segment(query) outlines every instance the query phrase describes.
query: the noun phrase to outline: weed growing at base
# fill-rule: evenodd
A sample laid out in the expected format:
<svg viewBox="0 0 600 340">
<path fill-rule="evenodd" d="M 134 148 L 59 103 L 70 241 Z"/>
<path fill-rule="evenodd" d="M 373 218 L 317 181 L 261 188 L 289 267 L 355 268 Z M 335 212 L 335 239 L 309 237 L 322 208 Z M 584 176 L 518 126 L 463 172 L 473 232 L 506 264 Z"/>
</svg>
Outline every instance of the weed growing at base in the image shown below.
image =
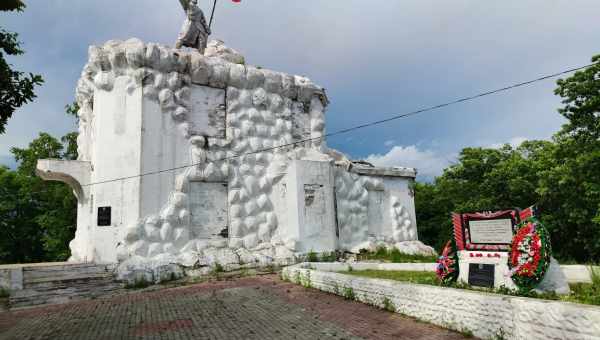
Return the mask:
<svg viewBox="0 0 600 340">
<path fill-rule="evenodd" d="M 343 296 L 348 300 L 355 300 L 356 296 L 352 287 L 344 287 L 343 290 Z"/>
<path fill-rule="evenodd" d="M 338 254 L 334 251 L 330 252 L 324 252 L 319 255 L 319 254 L 311 250 L 310 252 L 306 254 L 306 261 L 309 262 L 336 262 L 338 258 Z"/>
<path fill-rule="evenodd" d="M 363 277 L 372 278 L 388 279 L 419 284 L 430 284 L 437 285 L 437 278 L 435 272 L 415 271 L 395 271 L 373 270 L 351 270 L 353 271 L 342 272 L 340 273 L 354 275 Z"/>
<path fill-rule="evenodd" d="M 152 285 L 153 283 L 145 279 L 147 278 L 144 277 L 139 277 L 141 278 L 136 278 L 134 281 L 134 283 L 127 283 L 125 286 L 126 289 L 143 289 L 148 287 Z"/>
<path fill-rule="evenodd" d="M 375 252 L 362 251 L 358 256 L 359 261 L 370 260 L 378 260 L 395 263 L 432 263 L 436 262 L 437 258 L 435 255 L 430 256 L 420 255 L 413 255 L 407 254 L 402 252 L 396 248 L 388 249 L 385 247 L 378 247 Z"/>
<path fill-rule="evenodd" d="M 392 301 L 387 297 L 385 297 L 382 302 L 383 308 L 388 311 L 391 312 L 396 312 L 396 308 Z"/>
</svg>

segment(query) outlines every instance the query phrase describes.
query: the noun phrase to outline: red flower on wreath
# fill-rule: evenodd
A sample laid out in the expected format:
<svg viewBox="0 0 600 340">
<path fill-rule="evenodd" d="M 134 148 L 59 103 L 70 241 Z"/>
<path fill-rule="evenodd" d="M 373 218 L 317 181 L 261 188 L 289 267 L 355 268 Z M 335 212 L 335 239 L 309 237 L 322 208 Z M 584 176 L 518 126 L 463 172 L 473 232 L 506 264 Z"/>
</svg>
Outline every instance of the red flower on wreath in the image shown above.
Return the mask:
<svg viewBox="0 0 600 340">
<path fill-rule="evenodd" d="M 511 276 L 514 282 L 521 288 L 532 289 L 542 280 L 549 265 L 551 253 L 551 246 L 549 243 L 548 233 L 541 223 L 534 218 L 531 218 L 524 222 L 521 226 L 514 237 L 510 247 L 511 251 L 508 264 L 511 269 Z"/>
<path fill-rule="evenodd" d="M 444 248 L 441 255 L 437 261 L 436 273 L 438 278 L 443 284 L 447 284 L 451 283 L 455 281 L 458 275 L 458 265 L 456 255 L 456 251 L 453 246 L 451 241 L 449 241 Z"/>
<path fill-rule="evenodd" d="M 532 222 L 528 222 L 525 226 L 521 228 L 515 236 L 512 243 L 511 248 L 513 250 L 511 258 L 511 267 L 516 275 L 532 277 L 534 276 L 539 265 L 541 257 L 541 241 L 539 236 L 536 232 L 536 225 Z"/>
</svg>

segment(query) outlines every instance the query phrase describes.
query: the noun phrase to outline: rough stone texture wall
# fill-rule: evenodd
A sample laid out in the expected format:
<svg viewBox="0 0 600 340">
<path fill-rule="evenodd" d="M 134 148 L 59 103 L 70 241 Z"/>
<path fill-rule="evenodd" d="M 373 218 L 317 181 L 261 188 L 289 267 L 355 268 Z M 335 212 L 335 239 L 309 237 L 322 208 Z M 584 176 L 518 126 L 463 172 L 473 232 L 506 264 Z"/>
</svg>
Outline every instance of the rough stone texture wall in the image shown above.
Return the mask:
<svg viewBox="0 0 600 340">
<path fill-rule="evenodd" d="M 391 232 L 385 233 L 381 236 L 371 237 L 368 230 L 369 222 L 368 210 L 369 198 L 369 191 L 382 191 L 386 189 L 383 180 L 376 177 L 360 175 L 348 171 L 338 165 L 335 169 L 335 183 L 337 206 L 337 214 L 340 237 L 340 248 L 354 252 L 358 252 L 362 249 L 373 250 L 378 246 L 395 247 L 406 253 L 413 254 L 435 254 L 435 251 L 417 240 L 417 226 L 412 222 L 407 208 L 403 206 L 399 198 L 392 194 L 389 198 L 389 205 L 385 205 L 388 210 Z"/>
<path fill-rule="evenodd" d="M 324 132 L 324 111 L 327 101 L 324 91 L 306 78 L 284 74 L 229 62 L 235 52 L 220 47 L 211 49 L 216 53 L 224 53 L 227 57 L 201 55 L 195 52 L 185 52 L 154 44 L 145 44 L 134 38 L 125 42 L 111 41 L 100 47 L 90 47 L 90 62 L 85 66 L 77 91 L 81 122 L 78 141 L 80 160 L 92 160 L 91 146 L 94 140 L 90 126 L 93 119 L 93 98 L 95 90 L 111 91 L 116 79 L 124 77 L 128 78 L 127 92 L 142 87 L 144 97 L 160 104 L 162 112 L 176 122 L 179 132 L 189 140 L 192 166 L 181 172 L 176 179 L 175 187 L 161 211 L 142 219 L 122 232 L 123 243 L 119 247 L 118 260 L 131 262 L 135 266 L 144 261 L 196 265 L 200 262 L 218 262 L 222 264 L 259 261 L 274 257 L 285 258 L 294 257 L 294 241 L 271 236 L 277 234 L 278 221 L 270 196 L 273 185 L 282 178 L 291 159 L 313 159 L 329 161 L 329 157 L 321 152 L 323 147 L 321 140 L 303 143 L 295 148 L 273 148 L 303 139 L 321 137 Z M 190 182 L 203 182 L 226 183 L 228 187 L 229 227 L 229 241 L 225 238 L 212 240 L 195 238 L 190 226 L 189 195 Z M 197 85 L 226 90 L 226 108 L 210 114 L 209 125 L 215 133 L 196 134 L 190 119 L 190 92 Z M 77 257 L 77 249 L 73 249 L 73 255 Z"/>
<path fill-rule="evenodd" d="M 130 215 L 119 215 L 123 225 L 97 234 L 93 216 L 84 222 L 90 225 L 78 229 L 75 240 L 71 243 L 72 261 L 95 260 L 83 256 L 90 253 L 90 245 L 102 234 L 104 255 L 117 248 L 116 258 L 121 264 L 119 272 L 129 274 L 141 268 L 141 275 L 163 276 L 163 272 L 184 273 L 173 264 L 189 267 L 279 262 L 287 263 L 300 252 L 300 241 L 282 228 L 290 217 L 287 199 L 281 197 L 285 192 L 290 166 L 295 160 L 317 161 L 330 166 L 351 163 L 342 155 L 328 149 L 321 138 L 325 133 L 325 111 L 328 101 L 323 89 L 306 78 L 267 70 L 243 64 L 243 57 L 220 42 L 211 42 L 205 55 L 132 39 L 125 41 L 110 41 L 103 45 L 89 48 L 90 60 L 84 68 L 76 93 L 80 120 L 78 143 L 79 160 L 91 162 L 92 182 L 94 178 L 94 162 L 101 162 L 105 156 L 96 144 L 100 134 L 110 142 L 111 134 L 94 125 L 100 113 L 93 105 L 114 101 L 126 104 L 105 104 L 104 115 L 142 115 L 142 119 L 129 121 L 130 125 L 140 124 L 141 135 L 133 127 L 132 139 L 140 138 L 138 154 L 142 170 L 132 167 L 128 171 L 158 170 L 170 166 L 177 167 L 172 178 L 164 175 L 157 180 L 146 178 L 125 188 L 130 195 L 124 195 L 119 183 L 102 184 L 113 188 L 97 190 L 117 191 L 139 207 L 120 207 Z M 384 180 L 374 177 L 349 173 L 340 165 L 334 170 L 341 244 L 339 248 L 353 250 L 381 245 L 394 246 L 411 253 L 433 253 L 432 249 L 417 241 L 416 228 L 400 199 L 392 197 L 385 214 L 393 229 L 388 236 L 368 240 L 368 218 L 369 190 L 385 190 Z M 226 220 L 226 237 L 205 237 L 219 230 L 199 230 L 198 219 L 191 207 L 190 188 L 213 182 L 212 190 L 207 184 L 204 197 L 221 195 L 217 184 L 226 185 L 226 202 L 218 213 L 211 212 L 217 205 L 206 205 L 206 220 Z M 79 209 L 80 214 L 94 214 L 94 202 L 84 201 Z M 164 138 L 166 147 L 147 139 Z M 140 202 L 153 195 L 153 205 Z M 189 166 L 178 166 L 189 157 Z M 139 219 L 130 217 L 139 209 Z M 135 102 L 130 109 L 127 101 Z M 111 123 L 109 116 L 103 123 Z M 136 191 L 140 197 L 132 199 Z"/>
<path fill-rule="evenodd" d="M 369 238 L 368 231 L 368 218 L 367 214 L 368 204 L 368 195 L 367 186 L 371 186 L 379 189 L 383 189 L 383 184 L 380 180 L 374 179 L 348 172 L 344 169 L 340 167 L 336 167 L 335 172 L 335 182 L 337 205 L 338 225 L 340 233 L 340 246 L 347 249 L 351 249 L 364 243 Z"/>
<path fill-rule="evenodd" d="M 475 336 L 485 339 L 493 339 L 503 335 L 505 339 L 600 339 L 600 307 L 560 302 L 507 296 L 448 288 L 404 283 L 387 280 L 361 278 L 342 274 L 304 269 L 307 264 L 285 267 L 282 275 L 289 280 L 335 294 L 342 295 L 351 288 L 358 301 L 384 307 L 384 299 L 392 303 L 396 312 L 441 326 L 460 331 L 470 330 Z"/>
</svg>

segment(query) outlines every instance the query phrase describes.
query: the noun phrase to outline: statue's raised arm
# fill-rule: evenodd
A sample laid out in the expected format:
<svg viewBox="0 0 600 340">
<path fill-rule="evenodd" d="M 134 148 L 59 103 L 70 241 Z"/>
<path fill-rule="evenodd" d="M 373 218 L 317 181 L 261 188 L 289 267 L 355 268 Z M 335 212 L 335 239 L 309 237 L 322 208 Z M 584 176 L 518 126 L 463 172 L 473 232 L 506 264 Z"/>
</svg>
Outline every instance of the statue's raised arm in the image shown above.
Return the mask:
<svg viewBox="0 0 600 340">
<path fill-rule="evenodd" d="M 180 3 L 185 11 L 187 11 L 189 7 L 189 0 L 179 0 Z"/>
</svg>

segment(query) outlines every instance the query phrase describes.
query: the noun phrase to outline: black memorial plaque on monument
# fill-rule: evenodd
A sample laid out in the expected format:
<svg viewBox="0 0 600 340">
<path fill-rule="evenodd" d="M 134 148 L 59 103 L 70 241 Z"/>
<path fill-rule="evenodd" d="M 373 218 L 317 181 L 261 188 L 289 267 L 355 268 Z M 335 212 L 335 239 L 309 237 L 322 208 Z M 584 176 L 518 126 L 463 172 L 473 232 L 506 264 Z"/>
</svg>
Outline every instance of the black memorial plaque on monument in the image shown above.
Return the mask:
<svg viewBox="0 0 600 340">
<path fill-rule="evenodd" d="M 111 207 L 99 207 L 98 209 L 97 224 L 99 226 L 111 226 Z"/>
<path fill-rule="evenodd" d="M 483 287 L 487 287 L 489 288 L 494 287 L 495 271 L 495 265 L 491 264 L 482 264 L 471 263 L 469 266 L 469 270 L 468 283 L 473 286 Z"/>
</svg>

